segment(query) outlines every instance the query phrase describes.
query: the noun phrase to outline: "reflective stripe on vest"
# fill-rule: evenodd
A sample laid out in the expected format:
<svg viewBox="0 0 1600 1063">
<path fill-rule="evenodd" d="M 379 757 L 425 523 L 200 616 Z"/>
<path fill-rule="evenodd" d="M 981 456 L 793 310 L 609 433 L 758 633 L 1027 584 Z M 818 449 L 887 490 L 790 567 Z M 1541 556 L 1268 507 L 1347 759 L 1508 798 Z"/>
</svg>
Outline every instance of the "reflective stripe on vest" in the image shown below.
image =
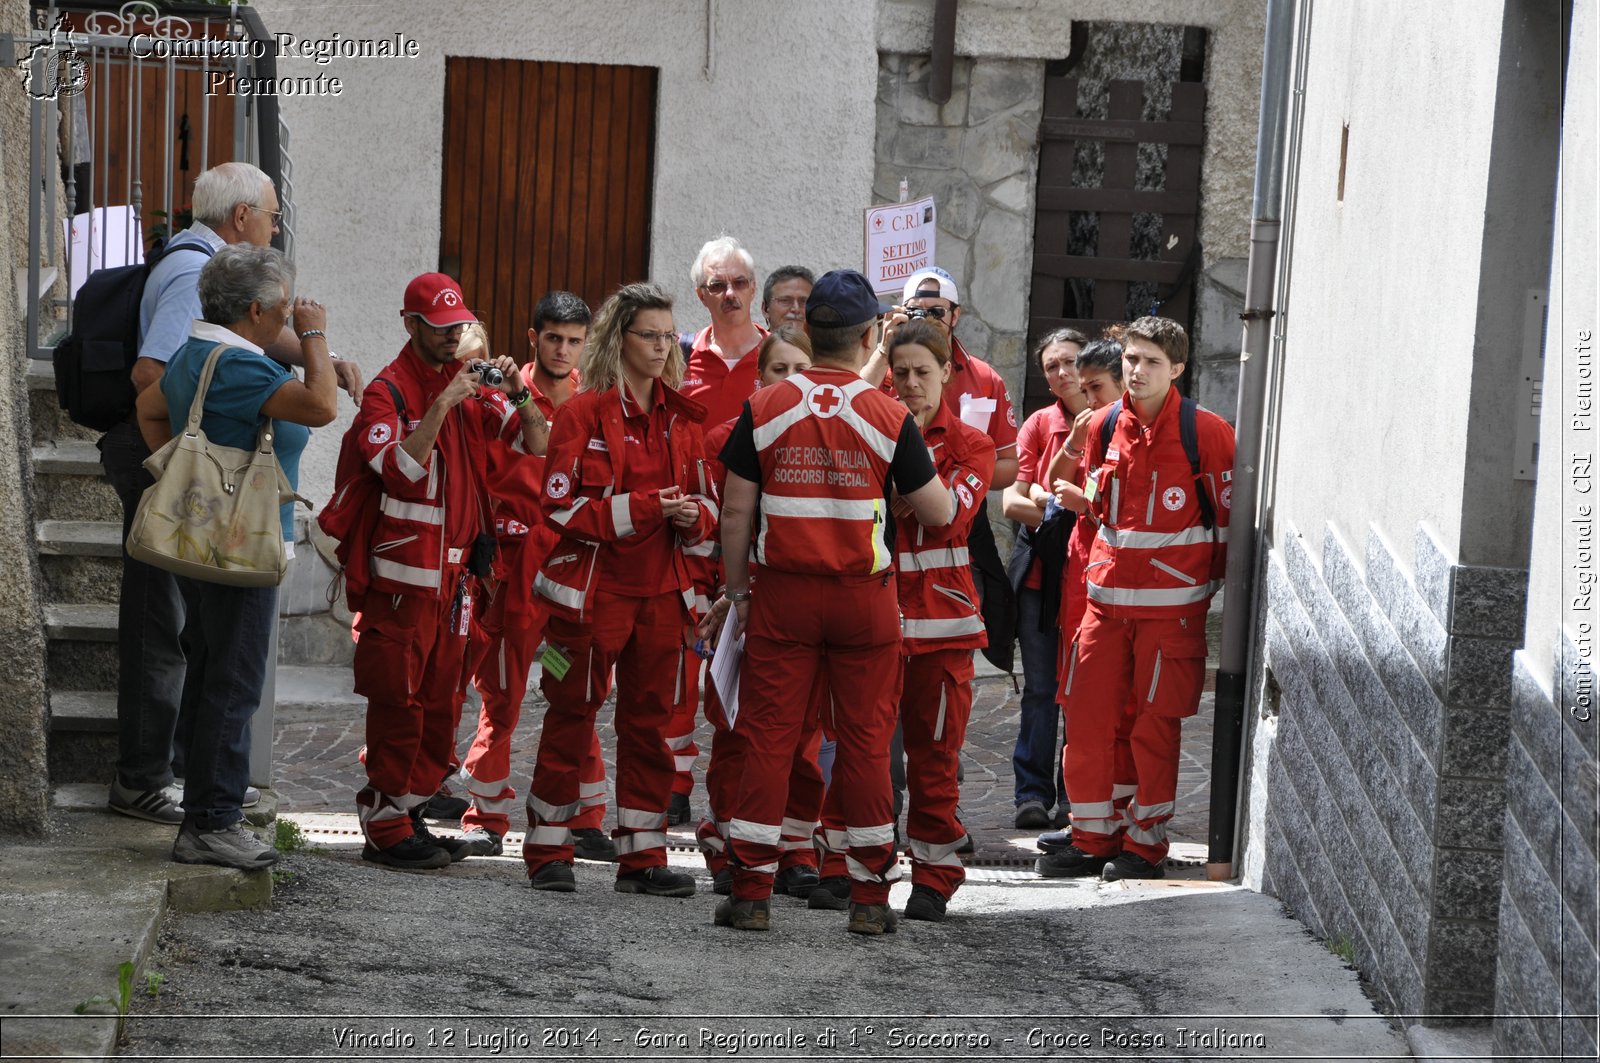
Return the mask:
<svg viewBox="0 0 1600 1063">
<path fill-rule="evenodd" d="M 1086 580 L 1087 592 L 1090 600 L 1113 606 L 1132 606 L 1161 607 L 1180 606 L 1206 602 L 1221 586 L 1220 582 L 1212 581 L 1192 587 L 1169 589 L 1149 589 L 1105 587 Z"/>
<path fill-rule="evenodd" d="M 370 562 L 372 575 L 394 582 L 437 591 L 440 585 L 440 572 L 436 569 L 428 569 L 374 557 Z"/>
<path fill-rule="evenodd" d="M 951 548 L 945 547 L 913 552 L 900 552 L 897 556 L 897 567 L 903 571 L 930 571 L 943 568 L 966 568 L 970 565 L 968 547 Z"/>
<path fill-rule="evenodd" d="M 436 504 L 415 503 L 397 500 L 386 494 L 382 496 L 381 509 L 384 514 L 393 518 L 438 526 L 442 526 L 444 518 L 443 508 Z"/>
<path fill-rule="evenodd" d="M 534 590 L 539 594 L 572 610 L 581 610 L 584 604 L 585 595 L 582 590 L 564 585 L 551 579 L 542 571 L 536 575 L 533 584 Z"/>
<path fill-rule="evenodd" d="M 985 629 L 982 618 L 975 615 L 950 619 L 926 619 L 904 618 L 902 622 L 903 637 L 910 639 L 944 639 L 983 633 Z"/>
<path fill-rule="evenodd" d="M 1101 524 L 1096 536 L 1111 547 L 1118 549 L 1162 549 L 1175 546 L 1188 546 L 1227 541 L 1227 527 L 1220 527 L 1210 531 L 1199 525 L 1171 533 L 1116 529 Z"/>
</svg>

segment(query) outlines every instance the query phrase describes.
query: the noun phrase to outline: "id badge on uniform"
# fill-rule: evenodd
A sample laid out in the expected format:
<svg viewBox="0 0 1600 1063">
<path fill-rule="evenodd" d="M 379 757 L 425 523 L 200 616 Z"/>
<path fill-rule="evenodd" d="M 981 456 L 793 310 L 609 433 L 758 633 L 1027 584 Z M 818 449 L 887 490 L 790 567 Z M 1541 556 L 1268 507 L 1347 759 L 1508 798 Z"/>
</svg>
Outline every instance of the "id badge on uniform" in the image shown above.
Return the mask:
<svg viewBox="0 0 1600 1063">
<path fill-rule="evenodd" d="M 553 645 L 548 645 L 539 659 L 539 663 L 543 671 L 553 676 L 558 682 L 565 678 L 572 665 L 572 659 L 560 647 Z"/>
<path fill-rule="evenodd" d="M 1086 477 L 1083 493 L 1086 500 L 1092 504 L 1100 495 L 1099 481 L 1100 469 L 1089 471 Z"/>
<path fill-rule="evenodd" d="M 455 634 L 459 636 L 467 636 L 469 632 L 473 606 L 473 594 L 464 591 L 459 599 L 458 620 L 456 627 Z"/>
</svg>

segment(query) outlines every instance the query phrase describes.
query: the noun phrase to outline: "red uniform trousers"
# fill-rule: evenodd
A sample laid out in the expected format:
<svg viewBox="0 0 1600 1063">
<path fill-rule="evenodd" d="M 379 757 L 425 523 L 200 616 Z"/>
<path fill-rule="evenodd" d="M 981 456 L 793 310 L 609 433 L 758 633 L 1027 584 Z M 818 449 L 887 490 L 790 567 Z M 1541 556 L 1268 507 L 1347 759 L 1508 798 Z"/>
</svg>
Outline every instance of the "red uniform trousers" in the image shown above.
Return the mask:
<svg viewBox="0 0 1600 1063">
<path fill-rule="evenodd" d="M 482 699 L 477 730 L 463 767 L 469 804 L 461 822 L 462 830 L 483 828 L 503 837 L 508 832 L 518 793 L 511 784 L 511 740 L 518 725 L 532 660 L 542 640 L 543 617 L 541 613 L 507 626 L 505 620 L 508 587 L 502 584 L 493 603 L 485 611 L 468 652 L 468 671 Z M 598 738 L 591 728 L 591 745 L 579 779 L 585 793 L 593 793 L 598 782 L 601 803 L 583 808 L 572 829 L 600 828 L 604 817 L 605 767 Z"/>
<path fill-rule="evenodd" d="M 920 653 L 905 658 L 900 709 L 907 763 L 908 810 L 907 833 L 913 864 L 912 883 L 929 885 L 948 899 L 966 878 L 958 851 L 966 832 L 955 816 L 959 798 L 958 765 L 972 707 L 973 649 L 965 648 Z"/>
<path fill-rule="evenodd" d="M 553 615 L 546 626 L 546 640 L 572 661 L 563 679 L 544 668 L 540 686 L 549 703 L 527 803 L 529 822 L 523 853 L 530 875 L 548 862 L 573 860 L 572 828 L 584 826 L 581 813 L 605 802 L 604 777 L 597 783 L 584 783 L 597 711 L 610 692 L 613 666 L 616 672 L 617 792 L 617 845 L 621 875 L 665 864 L 666 817 L 674 764 L 664 738 L 682 678 L 682 651 L 688 620 L 682 599 L 675 591 L 650 597 L 621 596 L 600 589 L 595 593 L 590 622 L 580 624 Z"/>
<path fill-rule="evenodd" d="M 439 788 L 453 758 L 466 641 L 456 600 L 414 595 L 372 594 L 367 594 L 359 623 L 354 666 L 355 692 L 367 698 L 365 767 L 368 783 L 355 798 L 364 835 L 375 848 L 389 848 L 414 833 L 410 811 L 427 801 Z M 444 587 L 457 586 L 461 573 L 459 566 L 446 565 L 440 581 Z"/>
<path fill-rule="evenodd" d="M 818 673 L 832 693 L 832 727 L 839 744 L 831 791 L 848 811 L 844 840 L 854 902 L 883 905 L 899 872 L 896 856 L 888 752 L 894 727 L 900 638 L 898 598 L 892 572 L 870 577 L 815 576 L 763 568 L 750 608 L 737 728 L 745 733 L 745 753 L 728 839 L 735 899 L 767 899 L 781 859 L 784 810 L 788 802 L 788 776 L 803 736 L 815 728 L 806 721 Z"/>
<path fill-rule="evenodd" d="M 822 805 L 824 788 L 817 760 L 821 737 L 818 723 L 828 704 L 828 691 L 819 671 L 815 681 L 805 723 L 789 771 L 789 789 L 781 827 L 780 870 L 794 866 L 816 867 L 817 859 L 813 839 Z M 697 839 L 708 870 L 715 876 L 727 865 L 726 843 L 730 820 L 742 774 L 747 741 L 743 729 L 729 730 L 714 684 L 706 684 L 706 715 L 713 727 L 713 739 L 705 780 L 712 818 L 701 822 L 697 831 Z"/>
<path fill-rule="evenodd" d="M 701 658 L 691 650 L 685 650 L 683 666 L 685 679 L 682 692 L 666 729 L 666 742 L 673 752 L 675 774 L 672 789 L 673 794 L 691 794 L 694 783 L 693 766 L 700 752 L 693 735 L 700 701 L 700 682 Z"/>
<path fill-rule="evenodd" d="M 1109 856 L 1128 850 L 1157 865 L 1167 856 L 1166 824 L 1174 812 L 1182 719 L 1197 712 L 1205 674 L 1204 613 L 1192 617 L 1116 618 L 1105 615 L 1091 602 L 1079 631 L 1075 649 L 1068 662 L 1067 703 L 1068 745 L 1063 764 L 1071 803 L 1073 844 L 1090 855 Z M 1119 734 L 1126 735 L 1126 752 L 1119 767 L 1117 749 Z M 1127 797 L 1130 768 L 1132 801 L 1120 809 L 1116 806 Z"/>
</svg>

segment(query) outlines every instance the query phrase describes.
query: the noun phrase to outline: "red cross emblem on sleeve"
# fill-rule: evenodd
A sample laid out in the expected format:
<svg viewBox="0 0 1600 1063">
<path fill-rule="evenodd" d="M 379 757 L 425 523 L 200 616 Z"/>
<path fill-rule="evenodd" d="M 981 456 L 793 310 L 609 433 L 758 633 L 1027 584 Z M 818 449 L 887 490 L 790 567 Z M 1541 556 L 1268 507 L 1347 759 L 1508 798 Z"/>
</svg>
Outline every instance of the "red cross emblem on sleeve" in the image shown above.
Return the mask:
<svg viewBox="0 0 1600 1063">
<path fill-rule="evenodd" d="M 844 402 L 844 397 L 838 388 L 832 385 L 824 384 L 812 390 L 807 399 L 808 408 L 818 417 L 831 418 L 839 413 Z"/>
</svg>

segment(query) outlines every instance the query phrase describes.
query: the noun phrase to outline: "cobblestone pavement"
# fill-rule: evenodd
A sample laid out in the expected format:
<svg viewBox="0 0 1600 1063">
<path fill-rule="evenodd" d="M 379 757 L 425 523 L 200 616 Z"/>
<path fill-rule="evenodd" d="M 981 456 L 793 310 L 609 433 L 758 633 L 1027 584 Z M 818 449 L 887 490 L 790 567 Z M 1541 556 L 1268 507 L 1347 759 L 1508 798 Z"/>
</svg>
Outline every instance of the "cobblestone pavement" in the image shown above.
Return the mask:
<svg viewBox="0 0 1600 1063">
<path fill-rule="evenodd" d="M 275 718 L 274 781 L 285 811 L 293 813 L 354 813 L 353 795 L 365 779 L 356 755 L 364 740 L 363 706 L 349 696 L 348 671 L 318 670 L 329 687 L 329 703 L 281 706 Z M 979 847 L 969 865 L 1030 864 L 1038 854 L 1032 843 L 1036 833 L 1014 829 L 1012 753 L 1017 731 L 1020 699 L 1009 677 L 991 670 L 974 680 L 974 703 L 963 755 L 962 818 Z M 1176 860 L 1203 862 L 1209 811 L 1213 695 L 1207 690 L 1197 716 L 1185 721 L 1176 814 L 1169 828 Z M 523 794 L 534 764 L 545 703 L 538 691 L 536 669 L 512 745 L 513 784 Z M 710 748 L 710 727 L 702 721 L 695 738 L 702 752 L 696 766 L 697 786 L 691 799 L 696 819 L 705 813 L 703 774 Z M 610 777 L 614 777 L 615 738 L 611 728 L 612 702 L 600 709 L 599 728 Z M 463 756 L 472 741 L 477 712 L 469 702 L 458 735 L 458 750 Z M 693 846 L 692 825 L 671 829 L 672 843 Z"/>
</svg>

